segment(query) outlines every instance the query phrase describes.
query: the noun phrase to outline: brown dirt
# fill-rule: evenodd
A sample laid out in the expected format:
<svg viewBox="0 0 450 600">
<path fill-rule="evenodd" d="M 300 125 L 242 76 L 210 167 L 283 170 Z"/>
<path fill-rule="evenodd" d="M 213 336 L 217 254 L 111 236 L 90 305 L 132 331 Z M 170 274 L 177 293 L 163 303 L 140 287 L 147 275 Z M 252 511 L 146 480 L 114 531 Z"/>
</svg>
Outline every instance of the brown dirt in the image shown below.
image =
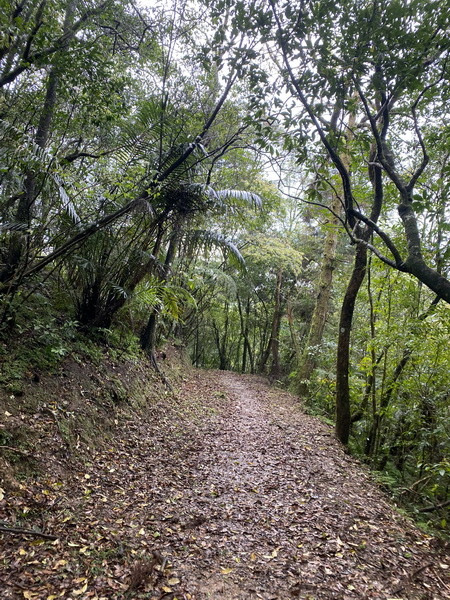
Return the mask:
<svg viewBox="0 0 450 600">
<path fill-rule="evenodd" d="M 149 404 L 145 416 L 128 408 L 116 414 L 118 425 L 109 442 L 61 473 L 22 482 L 18 490 L 10 490 L 1 504 L 0 519 L 10 525 L 32 526 L 58 536 L 55 541 L 4 533 L 0 553 L 0 587 L 2 599 L 34 598 L 38 600 L 75 599 L 117 600 L 131 598 L 194 600 L 301 599 L 369 599 L 438 600 L 450 598 L 450 555 L 431 537 L 425 535 L 396 512 L 362 466 L 343 452 L 329 427 L 301 412 L 295 397 L 269 386 L 264 379 L 223 372 L 185 372 L 174 397 L 160 389 L 160 397 Z"/>
</svg>

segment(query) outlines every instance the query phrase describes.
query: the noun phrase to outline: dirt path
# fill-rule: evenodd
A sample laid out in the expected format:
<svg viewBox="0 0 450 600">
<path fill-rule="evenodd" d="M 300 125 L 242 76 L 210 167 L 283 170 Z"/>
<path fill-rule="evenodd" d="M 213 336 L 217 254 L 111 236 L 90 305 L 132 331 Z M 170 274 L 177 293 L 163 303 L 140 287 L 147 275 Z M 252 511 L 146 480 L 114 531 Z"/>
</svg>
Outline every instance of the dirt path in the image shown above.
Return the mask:
<svg viewBox="0 0 450 600">
<path fill-rule="evenodd" d="M 235 403 L 225 421 L 205 436 L 204 445 L 192 483 L 192 511 L 196 507 L 204 522 L 197 527 L 197 545 L 204 550 L 191 566 L 191 587 L 199 598 L 245 599 L 250 598 L 411 598 L 450 598 L 450 589 L 444 581 L 446 564 L 427 552 L 428 539 L 397 515 L 355 462 L 344 454 L 327 427 L 297 411 L 289 395 L 272 390 L 261 380 L 222 373 L 217 377 Z"/>
<path fill-rule="evenodd" d="M 2 600 L 30 598 L 36 600 L 117 600 L 135 598 L 158 600 L 243 600 L 320 599 L 435 600 L 450 598 L 450 556 L 391 508 L 384 495 L 373 485 L 364 469 L 341 449 L 327 426 L 303 414 L 289 394 L 270 387 L 263 379 L 222 372 L 199 372 L 186 377 L 176 400 L 161 399 L 144 421 L 128 417 L 104 450 L 94 453 L 81 470 L 72 470 L 65 481 L 50 478 L 45 482 L 27 486 L 7 503 L 1 519 L 11 523 L 20 510 L 39 511 L 46 529 L 59 537 L 55 542 L 5 536 L 0 558 L 0 587 Z"/>
</svg>

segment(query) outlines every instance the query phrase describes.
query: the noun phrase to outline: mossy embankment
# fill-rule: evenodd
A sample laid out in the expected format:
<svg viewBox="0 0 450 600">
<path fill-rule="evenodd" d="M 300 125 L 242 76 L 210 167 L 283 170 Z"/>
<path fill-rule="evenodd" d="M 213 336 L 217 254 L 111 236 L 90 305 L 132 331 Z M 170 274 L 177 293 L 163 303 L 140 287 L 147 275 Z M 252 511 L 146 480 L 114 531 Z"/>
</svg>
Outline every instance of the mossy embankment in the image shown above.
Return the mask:
<svg viewBox="0 0 450 600">
<path fill-rule="evenodd" d="M 67 470 L 88 459 L 92 452 L 108 443 L 114 437 L 116 428 L 124 421 L 144 416 L 163 399 L 169 409 L 175 395 L 178 383 L 191 368 L 180 349 L 170 344 L 159 356 L 161 369 L 170 381 L 173 389 L 169 388 L 162 377 L 154 370 L 145 354 L 136 351 L 124 353 L 106 346 L 90 345 L 67 352 L 67 356 L 49 364 L 36 356 L 26 364 L 23 360 L 17 360 L 17 344 L 11 353 L 4 352 L 1 363 L 0 390 L 0 487 L 4 490 L 16 487 L 19 482 L 30 477 L 45 477 L 47 473 L 63 475 Z"/>
</svg>

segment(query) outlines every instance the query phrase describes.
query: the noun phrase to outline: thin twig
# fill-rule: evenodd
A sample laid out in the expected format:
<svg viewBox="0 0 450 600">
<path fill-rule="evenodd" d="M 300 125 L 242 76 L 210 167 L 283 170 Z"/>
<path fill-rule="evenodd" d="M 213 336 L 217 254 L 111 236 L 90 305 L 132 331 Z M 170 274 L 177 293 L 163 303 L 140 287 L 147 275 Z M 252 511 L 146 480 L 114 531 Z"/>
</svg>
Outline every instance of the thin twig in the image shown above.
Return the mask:
<svg viewBox="0 0 450 600">
<path fill-rule="evenodd" d="M 44 539 L 53 540 L 57 540 L 58 536 L 43 533 L 38 531 L 30 530 L 22 528 L 16 528 L 0 525 L 0 531 L 13 534 L 22 535 L 30 535 L 34 537 L 39 537 Z"/>
<path fill-rule="evenodd" d="M 402 584 L 393 590 L 393 593 L 396 594 L 403 590 L 408 582 L 414 581 L 417 576 L 423 571 L 429 568 L 430 567 L 434 566 L 434 562 L 430 562 L 423 565 L 411 573 L 405 580 Z"/>
<path fill-rule="evenodd" d="M 28 453 L 17 448 L 8 446 L 6 445 L 1 445 L 0 448 L 0 450 L 5 450 L 14 452 L 23 456 L 29 458 L 33 456 Z"/>
<path fill-rule="evenodd" d="M 435 505 L 422 508 L 419 509 L 419 512 L 425 513 L 426 512 L 432 512 L 439 509 L 444 508 L 450 505 L 450 500 L 445 501 L 445 502 Z"/>
</svg>

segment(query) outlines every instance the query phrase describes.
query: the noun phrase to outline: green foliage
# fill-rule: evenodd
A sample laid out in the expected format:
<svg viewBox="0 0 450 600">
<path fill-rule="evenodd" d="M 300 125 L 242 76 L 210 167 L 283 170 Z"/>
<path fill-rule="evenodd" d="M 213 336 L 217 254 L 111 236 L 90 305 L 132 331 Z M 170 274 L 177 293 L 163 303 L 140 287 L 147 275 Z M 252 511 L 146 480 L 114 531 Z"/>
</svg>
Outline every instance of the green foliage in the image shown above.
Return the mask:
<svg viewBox="0 0 450 600">
<path fill-rule="evenodd" d="M 244 255 L 256 265 L 266 269 L 275 271 L 281 269 L 284 271 L 289 271 L 294 275 L 300 275 L 303 268 L 303 257 L 302 253 L 284 240 L 275 235 L 270 236 L 259 233 L 249 238 L 246 244 Z"/>
<path fill-rule="evenodd" d="M 21 319 L 15 326 L 16 335 L 19 336 L 17 343 L 10 341 L 8 337 L 2 336 L 4 341 L 0 346 L 0 361 L 2 365 L 0 383 L 8 386 L 13 393 L 20 388 L 20 382 L 26 375 L 35 370 L 40 371 L 51 371 L 72 351 L 76 332 L 76 323 L 72 321 L 65 322 L 60 319 L 44 315 L 41 308 L 39 317 L 28 317 L 26 322 Z M 16 380 L 19 387 L 13 387 Z M 26 339 L 27 343 L 22 342 Z"/>
</svg>

